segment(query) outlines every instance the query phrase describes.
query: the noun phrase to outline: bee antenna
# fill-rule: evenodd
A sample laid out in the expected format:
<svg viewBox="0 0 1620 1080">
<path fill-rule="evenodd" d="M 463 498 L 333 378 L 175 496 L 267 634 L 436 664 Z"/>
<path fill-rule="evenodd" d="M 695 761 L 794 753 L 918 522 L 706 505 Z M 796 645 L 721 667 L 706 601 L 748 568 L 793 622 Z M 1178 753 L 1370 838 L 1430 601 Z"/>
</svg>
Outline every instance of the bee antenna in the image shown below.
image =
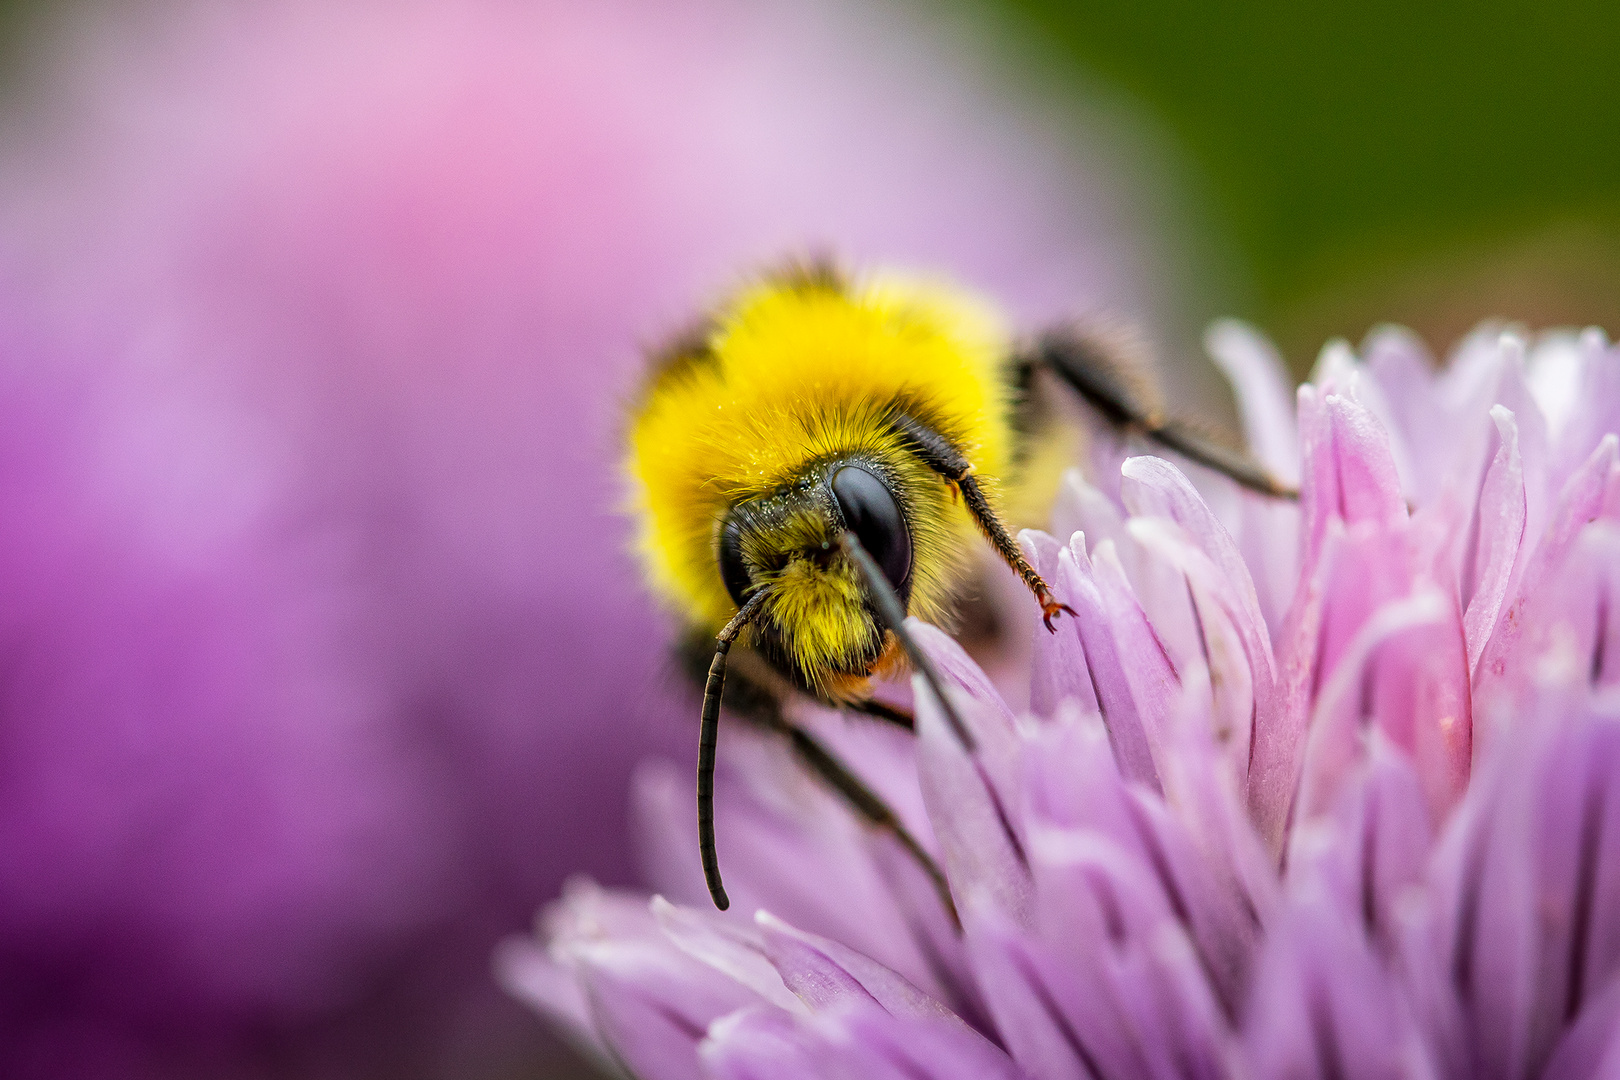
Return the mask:
<svg viewBox="0 0 1620 1080">
<path fill-rule="evenodd" d="M 714 903 L 719 910 L 728 910 L 730 903 L 722 882 L 717 856 L 714 825 L 714 774 L 720 709 L 724 686 L 727 655 L 735 638 L 758 615 L 768 590 L 760 587 L 718 634 L 715 654 L 706 681 L 701 714 L 700 743 L 697 783 L 698 822 L 700 853 L 707 886 Z"/>
<path fill-rule="evenodd" d="M 840 545 L 856 567 L 876 603 L 879 615 L 894 634 L 916 669 L 922 676 L 939 703 L 954 734 L 966 752 L 973 754 L 976 749 L 975 740 L 946 693 L 937 668 L 905 627 L 905 608 L 898 595 L 870 554 L 852 531 L 846 530 L 840 536 Z"/>
</svg>

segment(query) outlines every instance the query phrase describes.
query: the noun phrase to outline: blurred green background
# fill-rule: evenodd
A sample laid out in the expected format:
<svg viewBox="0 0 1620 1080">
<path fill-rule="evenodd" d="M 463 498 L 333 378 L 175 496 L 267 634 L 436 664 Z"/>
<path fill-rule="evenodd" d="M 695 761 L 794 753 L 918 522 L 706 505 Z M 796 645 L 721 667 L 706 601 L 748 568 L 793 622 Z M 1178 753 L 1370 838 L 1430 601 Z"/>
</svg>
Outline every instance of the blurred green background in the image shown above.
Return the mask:
<svg viewBox="0 0 1620 1080">
<path fill-rule="evenodd" d="M 1007 24 L 1013 53 L 1033 47 L 1078 94 L 1086 81 L 1119 91 L 1166 128 L 1188 165 L 1190 185 L 1233 279 L 1212 290 L 1207 301 L 1263 324 L 1302 372 L 1329 335 L 1360 338 L 1375 321 L 1403 321 L 1443 348 L 1483 317 L 1497 315 L 1539 326 L 1598 324 L 1620 330 L 1620 5 L 1583 2 L 1414 3 L 1382 0 L 1345 4 L 1250 0 L 1194 5 L 1171 0 L 986 0 L 980 5 Z"/>
</svg>

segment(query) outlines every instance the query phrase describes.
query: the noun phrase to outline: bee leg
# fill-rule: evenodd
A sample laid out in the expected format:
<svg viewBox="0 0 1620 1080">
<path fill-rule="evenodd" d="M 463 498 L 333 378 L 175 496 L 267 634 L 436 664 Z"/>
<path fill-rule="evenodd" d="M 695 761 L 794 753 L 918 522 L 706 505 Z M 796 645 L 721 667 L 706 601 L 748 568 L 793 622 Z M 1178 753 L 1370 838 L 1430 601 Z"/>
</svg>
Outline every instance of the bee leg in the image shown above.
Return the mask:
<svg viewBox="0 0 1620 1080">
<path fill-rule="evenodd" d="M 1172 419 L 1145 433 L 1157 442 L 1191 460 L 1223 474 L 1243 487 L 1272 498 L 1295 500 L 1299 498 L 1298 490 L 1282 483 L 1249 457 L 1219 443 L 1194 427 Z"/>
<path fill-rule="evenodd" d="M 746 648 L 734 658 L 738 661 L 722 689 L 725 709 L 737 718 L 787 737 L 797 757 L 817 776 L 826 782 L 868 825 L 891 834 L 928 877 L 954 924 L 960 925 L 943 873 L 935 861 L 907 830 L 892 809 L 815 738 L 785 718 L 784 703 L 789 690 Z M 693 637 L 682 643 L 678 653 L 683 666 L 697 684 L 706 682 L 703 672 L 710 648 L 704 639 Z M 712 813 L 706 850 L 713 852 Z M 911 719 L 903 710 L 891 709 L 897 718 Z M 709 796 L 712 805 L 712 772 Z"/>
<path fill-rule="evenodd" d="M 1165 417 L 1136 384 L 1126 364 L 1102 342 L 1077 334 L 1054 330 L 1041 337 L 1030 354 L 1019 358 L 1017 367 L 1021 375 L 1043 366 L 1064 380 L 1075 392 L 1114 426 L 1137 432 L 1188 459 L 1222 473 L 1241 486 L 1271 498 L 1298 499 L 1298 491 L 1277 480 L 1249 456 L 1225 446 L 1189 424 Z"/>
<path fill-rule="evenodd" d="M 915 731 L 915 720 L 912 713 L 904 709 L 873 699 L 868 699 L 863 701 L 845 702 L 832 706 L 843 710 L 860 714 L 889 723 L 908 731 Z"/>
<path fill-rule="evenodd" d="M 932 857 L 918 842 L 885 802 L 807 731 L 784 720 L 780 720 L 780 728 L 788 737 L 795 753 L 808 768 L 825 782 L 871 827 L 889 833 L 913 859 L 928 877 L 954 926 L 960 931 L 961 925 L 945 875 Z"/>
<path fill-rule="evenodd" d="M 895 417 L 893 427 L 910 442 L 917 457 L 956 488 L 970 514 L 1001 557 L 1022 579 L 1040 604 L 1045 625 L 1054 633 L 1053 619 L 1063 612 L 1074 615 L 1072 609 L 1054 599 L 1046 582 L 1026 558 L 989 503 L 972 472 L 971 462 L 944 437 L 909 416 L 902 414 Z"/>
</svg>

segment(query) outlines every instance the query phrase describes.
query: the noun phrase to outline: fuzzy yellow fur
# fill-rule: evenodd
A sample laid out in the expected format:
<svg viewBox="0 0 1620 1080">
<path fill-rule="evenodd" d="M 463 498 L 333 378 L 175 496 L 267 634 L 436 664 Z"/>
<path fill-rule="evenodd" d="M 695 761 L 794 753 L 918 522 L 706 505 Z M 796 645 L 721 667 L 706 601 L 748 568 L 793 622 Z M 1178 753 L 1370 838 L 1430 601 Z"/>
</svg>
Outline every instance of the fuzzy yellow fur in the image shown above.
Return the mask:
<svg viewBox="0 0 1620 1080">
<path fill-rule="evenodd" d="M 1014 452 L 1004 368 L 1010 341 L 997 315 L 977 298 L 939 285 L 881 276 L 840 285 L 785 275 L 747 287 L 715 314 L 709 332 L 651 378 L 633 416 L 627 464 L 641 556 L 653 588 L 694 625 L 713 633 L 736 612 L 716 566 L 716 530 L 731 506 L 796 481 L 814 463 L 859 452 L 880 458 L 900 477 L 912 515 L 913 564 L 912 613 L 934 621 L 949 618 L 952 593 L 977 530 L 946 484 L 905 449 L 886 421 L 896 406 L 949 439 L 968 459 L 993 498 Z M 787 631 L 800 669 L 811 674 L 856 650 L 872 631 L 857 615 L 861 591 L 848 566 L 831 571 L 792 561 L 774 579 L 764 616 Z M 819 688 L 835 695 L 852 680 L 829 675 Z M 817 522 L 793 525 L 813 541 Z"/>
</svg>

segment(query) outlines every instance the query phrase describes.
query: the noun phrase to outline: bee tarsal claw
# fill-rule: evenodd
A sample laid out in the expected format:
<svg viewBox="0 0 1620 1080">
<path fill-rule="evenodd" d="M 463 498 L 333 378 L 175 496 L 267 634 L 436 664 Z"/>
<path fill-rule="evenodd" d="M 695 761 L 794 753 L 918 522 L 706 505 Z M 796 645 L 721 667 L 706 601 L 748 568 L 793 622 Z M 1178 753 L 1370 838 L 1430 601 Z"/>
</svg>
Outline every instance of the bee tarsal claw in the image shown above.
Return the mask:
<svg viewBox="0 0 1620 1080">
<path fill-rule="evenodd" d="M 1043 621 L 1049 632 L 1056 633 L 1056 628 L 1053 622 L 1054 618 L 1061 613 L 1066 613 L 1072 617 L 1076 615 L 1075 611 L 1067 605 L 1049 598 L 1042 601 L 1042 607 Z"/>
</svg>

